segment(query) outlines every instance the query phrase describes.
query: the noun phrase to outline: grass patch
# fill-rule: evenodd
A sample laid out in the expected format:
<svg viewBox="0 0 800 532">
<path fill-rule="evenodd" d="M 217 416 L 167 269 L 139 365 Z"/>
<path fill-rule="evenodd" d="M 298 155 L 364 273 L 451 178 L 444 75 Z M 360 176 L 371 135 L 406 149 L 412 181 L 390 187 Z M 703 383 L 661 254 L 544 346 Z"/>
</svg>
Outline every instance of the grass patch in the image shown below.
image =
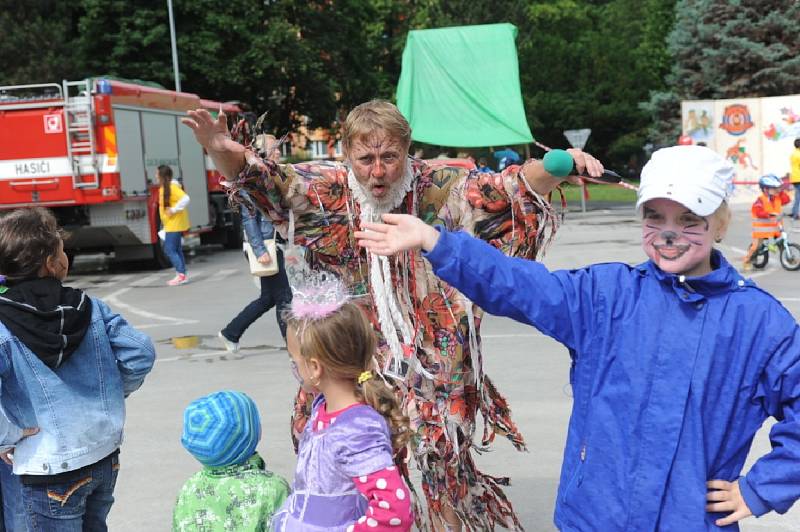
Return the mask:
<svg viewBox="0 0 800 532">
<path fill-rule="evenodd" d="M 587 185 L 589 193 L 589 202 L 623 202 L 635 203 L 636 199 L 636 192 L 625 188 L 610 185 L 592 184 Z M 576 203 L 580 203 L 581 199 L 581 190 L 579 186 L 570 184 L 564 184 L 561 188 L 568 204 Z M 559 202 L 558 191 L 555 191 L 553 197 L 554 203 Z"/>
</svg>

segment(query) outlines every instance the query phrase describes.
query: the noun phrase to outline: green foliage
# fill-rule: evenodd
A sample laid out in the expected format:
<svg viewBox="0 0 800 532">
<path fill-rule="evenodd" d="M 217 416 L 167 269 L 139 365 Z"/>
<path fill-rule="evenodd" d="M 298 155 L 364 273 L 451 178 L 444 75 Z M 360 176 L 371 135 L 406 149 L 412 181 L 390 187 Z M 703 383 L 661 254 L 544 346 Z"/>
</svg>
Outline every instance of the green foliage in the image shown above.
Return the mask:
<svg viewBox="0 0 800 532">
<path fill-rule="evenodd" d="M 74 10 L 69 3 L 52 0 L 30 0 L 26 2 L 11 0 L 0 0 L 0 27 L 4 29 L 0 41 L 0 85 L 12 85 L 59 82 L 64 78 L 71 78 L 76 68 L 77 58 L 71 54 L 65 54 L 64 50 L 70 50 L 74 44 L 76 18 Z"/>
<path fill-rule="evenodd" d="M 800 20 L 800 3 L 780 0 L 679 0 L 676 6 L 676 23 L 668 38 L 668 50 L 675 62 L 667 78 L 669 90 L 654 92 L 646 109 L 651 113 L 654 125 L 652 137 L 661 143 L 674 143 L 680 130 L 680 101 L 687 99 L 710 99 L 755 96 L 773 96 L 800 92 L 800 41 L 797 37 Z"/>
<path fill-rule="evenodd" d="M 664 89 L 663 78 L 670 65 L 664 38 L 671 27 L 673 0 L 306 0 L 173 0 L 182 88 L 212 99 L 242 101 L 257 113 L 269 111 L 268 125 L 278 134 L 295 126 L 302 115 L 311 118 L 310 126 L 329 126 L 357 104 L 375 97 L 392 99 L 400 72 L 400 61 L 408 30 L 512 21 L 519 28 L 518 45 L 523 94 L 529 121 L 537 138 L 556 147 L 567 144 L 560 131 L 585 126 L 594 129 L 587 148 L 615 164 L 638 152 L 645 137 L 649 114 L 637 106 L 654 90 Z M 6 33 L 0 43 L 0 71 L 5 84 L 42 82 L 102 75 L 151 80 L 171 89 L 174 85 L 166 2 L 143 0 L 74 0 L 70 2 L 31 0 L 23 4 L 2 0 L 7 6 L 0 14 Z"/>
<path fill-rule="evenodd" d="M 614 0 L 590 3 L 573 0 L 533 2 L 528 8 L 527 25 L 535 30 L 525 42 L 520 42 L 521 75 L 527 112 L 535 135 L 546 144 L 562 146 L 566 143 L 560 131 L 591 126 L 592 132 L 587 149 L 599 154 L 614 165 L 620 165 L 634 155 L 639 154 L 645 141 L 648 122 L 647 112 L 639 108 L 639 103 L 647 99 L 650 91 L 663 87 L 663 76 L 668 67 L 664 38 L 670 26 L 669 17 L 674 0 Z"/>
</svg>

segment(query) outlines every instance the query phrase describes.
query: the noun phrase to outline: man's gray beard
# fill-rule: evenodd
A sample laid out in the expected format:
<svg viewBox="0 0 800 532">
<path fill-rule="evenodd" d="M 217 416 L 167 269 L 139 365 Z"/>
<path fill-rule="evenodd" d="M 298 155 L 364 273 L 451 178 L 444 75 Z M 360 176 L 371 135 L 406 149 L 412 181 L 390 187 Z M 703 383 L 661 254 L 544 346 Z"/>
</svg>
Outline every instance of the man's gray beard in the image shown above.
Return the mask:
<svg viewBox="0 0 800 532">
<path fill-rule="evenodd" d="M 363 200 L 362 207 L 367 206 L 377 215 L 380 215 L 388 213 L 395 209 L 399 204 L 393 204 L 395 199 L 394 196 L 396 189 L 400 188 L 402 184 L 399 182 L 395 182 L 389 187 L 387 187 L 387 193 L 381 198 L 377 198 L 365 187 L 360 183 L 357 184 L 361 189 L 364 195 Z"/>
</svg>

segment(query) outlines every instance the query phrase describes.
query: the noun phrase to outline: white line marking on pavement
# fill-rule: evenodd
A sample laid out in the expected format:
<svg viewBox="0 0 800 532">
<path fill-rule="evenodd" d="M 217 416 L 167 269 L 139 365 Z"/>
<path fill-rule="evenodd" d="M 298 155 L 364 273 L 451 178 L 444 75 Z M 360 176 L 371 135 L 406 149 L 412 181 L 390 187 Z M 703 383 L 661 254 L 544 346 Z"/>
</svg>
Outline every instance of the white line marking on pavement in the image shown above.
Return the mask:
<svg viewBox="0 0 800 532">
<path fill-rule="evenodd" d="M 256 356 L 266 353 L 271 353 L 285 351 L 282 349 L 277 348 L 271 349 L 260 350 L 256 353 L 249 354 L 240 352 L 235 354 L 230 353 L 226 350 L 213 351 L 209 352 L 194 353 L 168 358 L 156 358 L 156 362 L 167 362 L 184 361 L 194 359 L 201 359 L 224 355 L 229 356 L 234 359 L 238 359 Z"/>
<path fill-rule="evenodd" d="M 192 271 L 187 271 L 187 275 L 189 282 L 192 282 L 206 275 L 207 271 L 206 270 L 202 270 L 198 271 L 190 270 Z"/>
<path fill-rule="evenodd" d="M 220 281 L 233 274 L 238 272 L 238 269 L 224 269 L 219 271 L 206 280 L 210 282 L 216 282 Z"/>
<path fill-rule="evenodd" d="M 800 302 L 800 298 L 782 297 L 780 298 L 776 298 L 780 301 L 796 302 Z"/>
<path fill-rule="evenodd" d="M 130 287 L 141 287 L 148 286 L 155 282 L 164 277 L 164 273 L 156 273 L 141 278 L 131 283 Z"/>
<path fill-rule="evenodd" d="M 733 246 L 727 246 L 729 249 L 742 256 L 746 255 L 747 251 L 743 249 Z"/>
<path fill-rule="evenodd" d="M 198 320 L 194 320 L 184 319 L 161 315 L 147 311 L 126 303 L 121 302 L 118 297 L 132 289 L 129 287 L 118 290 L 107 296 L 104 299 L 107 303 L 122 309 L 128 312 L 142 317 L 169 322 L 170 325 L 194 324 L 199 323 Z"/>
<path fill-rule="evenodd" d="M 514 338 L 522 338 L 541 337 L 546 336 L 540 333 L 518 333 L 516 334 L 481 334 L 482 339 L 491 339 Z"/>
<path fill-rule="evenodd" d="M 748 277 L 752 278 L 750 279 L 755 279 L 769 275 L 775 272 L 776 271 L 778 271 L 777 268 L 769 268 L 765 270 L 760 272 L 754 273 Z"/>
</svg>

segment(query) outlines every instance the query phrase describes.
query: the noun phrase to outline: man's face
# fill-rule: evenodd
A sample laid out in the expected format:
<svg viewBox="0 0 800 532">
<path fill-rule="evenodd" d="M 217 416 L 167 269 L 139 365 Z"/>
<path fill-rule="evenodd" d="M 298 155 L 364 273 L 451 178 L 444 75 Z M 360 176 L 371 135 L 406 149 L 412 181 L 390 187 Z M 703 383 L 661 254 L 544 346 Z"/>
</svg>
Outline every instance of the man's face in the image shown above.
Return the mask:
<svg viewBox="0 0 800 532">
<path fill-rule="evenodd" d="M 698 216 L 681 204 L 671 200 L 659 198 L 647 201 L 643 207 L 642 236 L 642 246 L 648 257 L 665 272 L 690 276 L 703 276 L 711 271 L 710 258 L 715 236 L 719 231 L 720 220 L 712 216 L 706 217 Z"/>
<path fill-rule="evenodd" d="M 407 154 L 407 147 L 399 139 L 392 137 L 381 131 L 377 131 L 372 135 L 362 137 L 354 141 L 347 156 L 356 179 L 378 204 L 389 198 L 392 188 L 403 176 L 405 171 Z"/>
</svg>

